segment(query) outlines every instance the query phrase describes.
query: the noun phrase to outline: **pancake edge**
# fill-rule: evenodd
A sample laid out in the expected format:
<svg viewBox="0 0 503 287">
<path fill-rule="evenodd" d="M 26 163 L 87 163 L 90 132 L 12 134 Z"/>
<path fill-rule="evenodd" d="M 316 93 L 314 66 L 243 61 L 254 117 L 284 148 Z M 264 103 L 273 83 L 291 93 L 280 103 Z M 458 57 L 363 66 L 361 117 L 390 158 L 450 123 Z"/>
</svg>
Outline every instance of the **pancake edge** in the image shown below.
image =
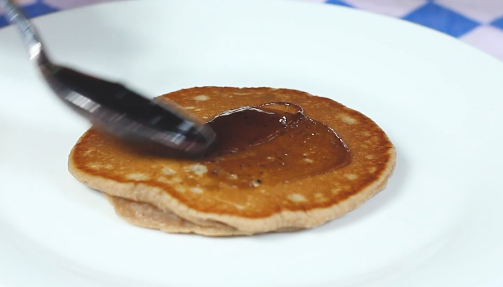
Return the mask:
<svg viewBox="0 0 503 287">
<path fill-rule="evenodd" d="M 266 217 L 258 218 L 252 218 L 204 212 L 189 208 L 160 188 L 140 183 L 122 183 L 89 174 L 78 169 L 73 163 L 73 154 L 76 144 L 69 154 L 68 171 L 77 179 L 89 187 L 109 195 L 137 202 L 150 204 L 166 212 L 171 212 L 183 219 L 196 224 L 206 225 L 221 224 L 232 227 L 246 234 L 264 233 L 286 228 L 301 229 L 315 227 L 342 216 L 357 208 L 385 188 L 389 179 L 393 173 L 396 163 L 396 150 L 393 145 L 388 151 L 389 159 L 377 180 L 373 182 L 355 194 L 328 207 L 311 209 L 306 211 L 295 211 L 285 210 Z"/>
</svg>

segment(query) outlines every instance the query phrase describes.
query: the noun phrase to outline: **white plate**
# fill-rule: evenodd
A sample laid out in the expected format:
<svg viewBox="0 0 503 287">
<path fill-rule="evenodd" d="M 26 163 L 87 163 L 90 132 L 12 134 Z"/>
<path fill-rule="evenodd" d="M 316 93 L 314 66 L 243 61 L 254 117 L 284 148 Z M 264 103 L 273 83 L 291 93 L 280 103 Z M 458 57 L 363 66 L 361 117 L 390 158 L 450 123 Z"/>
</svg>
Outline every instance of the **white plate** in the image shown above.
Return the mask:
<svg viewBox="0 0 503 287">
<path fill-rule="evenodd" d="M 172 235 L 131 226 L 118 218 L 104 198 L 73 179 L 67 171 L 67 154 L 88 125 L 61 105 L 43 84 L 28 59 L 16 32 L 11 27 L 0 32 L 0 286 L 17 287 L 32 286 L 71 287 L 92 286 L 157 286 L 443 286 L 503 286 L 503 197 L 501 175 L 503 129 L 502 96 L 503 65 L 496 60 L 456 40 L 424 28 L 389 18 L 333 6 L 291 1 L 168 1 L 164 0 L 112 3 L 50 15 L 36 20 L 50 50 L 57 59 L 110 78 L 124 80 L 152 96 L 183 88 L 207 85 L 288 87 L 332 98 L 371 116 L 388 134 L 398 149 L 397 168 L 388 188 L 355 211 L 321 227 L 302 232 L 239 238 L 211 238 L 187 235 Z"/>
</svg>

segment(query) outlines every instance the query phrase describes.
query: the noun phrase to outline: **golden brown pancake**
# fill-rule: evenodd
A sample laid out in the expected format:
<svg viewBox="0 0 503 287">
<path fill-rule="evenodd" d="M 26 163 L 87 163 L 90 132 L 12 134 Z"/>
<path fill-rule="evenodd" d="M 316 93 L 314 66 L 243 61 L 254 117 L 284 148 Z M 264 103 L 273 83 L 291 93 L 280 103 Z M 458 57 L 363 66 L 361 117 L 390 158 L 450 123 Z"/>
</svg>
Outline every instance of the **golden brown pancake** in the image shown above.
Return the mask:
<svg viewBox="0 0 503 287">
<path fill-rule="evenodd" d="M 202 87 L 182 90 L 164 95 L 160 99 L 168 99 L 180 105 L 204 121 L 215 120 L 216 116 L 226 111 L 246 106 L 255 107 L 274 102 L 285 102 L 300 106 L 309 120 L 297 122 L 297 127 L 270 141 L 252 148 L 238 151 L 233 154 L 215 155 L 200 161 L 173 159 L 142 153 L 91 128 L 80 139 L 71 152 L 69 160 L 69 171 L 83 183 L 108 195 L 118 214 L 133 224 L 170 232 L 189 232 L 207 235 L 238 235 L 311 228 L 343 215 L 357 207 L 384 188 L 395 166 L 395 149 L 385 133 L 369 118 L 332 100 L 289 89 Z M 338 138 L 350 152 L 349 160 L 339 158 L 346 154 L 337 142 Z M 319 136 L 330 139 L 330 144 L 323 142 L 323 147 L 317 148 L 318 142 L 313 140 Z M 312 136 L 298 132 L 302 126 L 307 130 L 318 129 Z M 264 158 L 254 159 L 265 154 L 271 161 L 270 165 Z M 289 154 L 286 159 L 279 157 L 282 153 Z M 296 141 L 288 141 L 288 136 L 295 137 Z M 240 161 L 247 164 L 240 167 Z M 333 128 L 335 135 L 330 134 Z"/>
</svg>

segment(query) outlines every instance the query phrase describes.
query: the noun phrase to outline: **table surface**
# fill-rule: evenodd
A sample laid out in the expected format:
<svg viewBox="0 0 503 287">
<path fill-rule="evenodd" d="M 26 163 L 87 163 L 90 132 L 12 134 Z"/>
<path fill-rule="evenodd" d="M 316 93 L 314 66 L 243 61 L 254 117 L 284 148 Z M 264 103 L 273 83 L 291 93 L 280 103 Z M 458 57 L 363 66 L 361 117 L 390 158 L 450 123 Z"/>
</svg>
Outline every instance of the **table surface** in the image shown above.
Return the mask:
<svg viewBox="0 0 503 287">
<path fill-rule="evenodd" d="M 455 37 L 484 51 L 498 58 L 503 61 L 503 0 L 303 0 L 317 3 L 321 5 L 340 5 L 387 15 L 414 22 L 437 30 Z M 67 9 L 104 2 L 117 1 L 122 0 L 14 0 L 24 7 L 26 13 L 30 18 Z M 8 25 L 7 20 L 2 16 L 0 8 L 0 28 Z"/>
</svg>

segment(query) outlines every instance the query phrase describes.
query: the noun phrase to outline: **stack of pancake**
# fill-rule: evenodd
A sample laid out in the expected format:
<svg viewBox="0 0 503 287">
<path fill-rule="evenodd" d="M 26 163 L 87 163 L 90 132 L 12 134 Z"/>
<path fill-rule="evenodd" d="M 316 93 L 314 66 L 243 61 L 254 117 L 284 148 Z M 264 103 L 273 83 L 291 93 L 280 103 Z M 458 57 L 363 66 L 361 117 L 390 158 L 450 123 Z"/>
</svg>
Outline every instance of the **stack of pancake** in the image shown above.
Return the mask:
<svg viewBox="0 0 503 287">
<path fill-rule="evenodd" d="M 210 121 L 224 112 L 244 107 L 261 107 L 265 104 L 282 102 L 302 108 L 308 121 L 292 123 L 297 127 L 248 149 L 213 155 L 201 160 L 173 159 L 141 152 L 92 128 L 82 136 L 71 152 L 69 159 L 69 170 L 79 181 L 105 194 L 119 216 L 134 225 L 156 229 L 171 233 L 193 233 L 210 236 L 248 235 L 269 232 L 290 231 L 314 227 L 341 216 L 354 209 L 383 189 L 395 166 L 395 149 L 385 133 L 369 118 L 332 100 L 289 89 L 206 87 L 181 90 L 161 96 L 159 100 L 167 99 L 181 106 L 203 121 Z M 334 147 L 318 148 L 313 140 L 320 132 L 299 134 L 299 129 L 305 126 L 307 133 L 312 127 L 303 123 L 318 125 Z M 295 141 L 287 141 L 287 137 L 295 138 L 292 132 L 296 132 Z M 292 161 L 283 161 L 281 154 Z M 226 166 L 233 166 L 233 170 L 225 170 Z M 271 154 L 260 154 L 263 150 Z M 228 165 L 218 165 L 224 162 Z"/>
</svg>

